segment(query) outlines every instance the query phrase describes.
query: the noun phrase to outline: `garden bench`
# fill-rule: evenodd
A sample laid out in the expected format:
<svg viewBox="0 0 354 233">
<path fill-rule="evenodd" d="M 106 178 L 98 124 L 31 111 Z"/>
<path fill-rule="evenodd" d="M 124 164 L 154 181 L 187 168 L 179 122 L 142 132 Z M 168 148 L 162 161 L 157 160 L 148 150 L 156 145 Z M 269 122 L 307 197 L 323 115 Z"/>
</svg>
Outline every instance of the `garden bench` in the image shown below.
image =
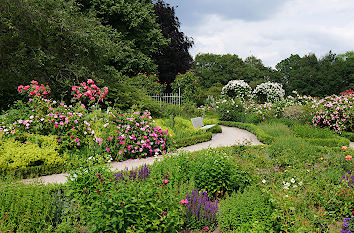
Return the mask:
<svg viewBox="0 0 354 233">
<path fill-rule="evenodd" d="M 201 117 L 195 117 L 197 118 L 192 118 L 191 121 L 194 127 L 195 128 L 204 129 L 208 129 L 214 126 L 215 126 L 215 124 L 211 125 L 204 125 L 203 120 L 203 118 Z"/>
</svg>

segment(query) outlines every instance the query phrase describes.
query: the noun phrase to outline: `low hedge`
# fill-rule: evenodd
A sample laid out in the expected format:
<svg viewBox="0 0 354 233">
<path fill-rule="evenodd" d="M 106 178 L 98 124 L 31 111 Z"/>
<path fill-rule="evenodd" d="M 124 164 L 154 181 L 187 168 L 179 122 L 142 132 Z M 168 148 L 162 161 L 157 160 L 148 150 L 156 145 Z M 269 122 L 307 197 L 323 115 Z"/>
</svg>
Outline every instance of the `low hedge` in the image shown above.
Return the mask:
<svg viewBox="0 0 354 233">
<path fill-rule="evenodd" d="M 218 125 L 216 125 L 206 130 L 206 132 L 217 133 L 222 133 L 222 128 Z"/>
<path fill-rule="evenodd" d="M 354 140 L 354 133 L 352 132 L 342 132 L 341 136 L 344 137 L 353 142 Z"/>
<path fill-rule="evenodd" d="M 261 128 L 256 125 L 248 123 L 237 122 L 225 121 L 221 121 L 220 124 L 226 126 L 236 127 L 247 130 L 247 131 L 251 132 L 257 136 L 258 140 L 265 144 L 271 144 L 274 140 L 275 142 L 276 138 L 271 136 L 264 132 Z"/>
<path fill-rule="evenodd" d="M 206 132 L 206 133 L 189 137 L 187 138 L 182 138 L 173 140 L 172 138 L 171 142 L 170 146 L 174 148 L 179 148 L 188 146 L 203 142 L 205 142 L 211 140 L 212 136 L 212 133 L 210 132 Z"/>
<path fill-rule="evenodd" d="M 237 122 L 225 121 L 221 121 L 220 124 L 222 125 L 241 128 L 251 132 L 256 135 L 259 141 L 266 144 L 270 144 L 275 141 L 276 141 L 277 138 L 271 136 L 265 132 L 258 126 L 253 124 L 247 123 Z M 338 147 L 345 146 L 349 146 L 350 141 L 346 138 L 337 136 L 339 137 L 331 138 L 302 138 L 306 141 L 317 146 Z"/>
</svg>

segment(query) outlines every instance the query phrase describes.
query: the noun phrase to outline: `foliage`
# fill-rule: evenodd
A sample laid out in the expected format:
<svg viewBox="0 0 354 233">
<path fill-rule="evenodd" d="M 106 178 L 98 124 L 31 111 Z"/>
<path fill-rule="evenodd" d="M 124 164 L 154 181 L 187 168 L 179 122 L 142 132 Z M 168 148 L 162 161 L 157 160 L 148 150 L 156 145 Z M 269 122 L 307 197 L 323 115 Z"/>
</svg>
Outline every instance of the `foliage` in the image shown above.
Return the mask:
<svg viewBox="0 0 354 233">
<path fill-rule="evenodd" d="M 152 56 L 153 60 L 158 64 L 159 78 L 163 83 L 171 84 L 175 79 L 177 74 L 180 73 L 184 74 L 191 67 L 193 60 L 191 56 L 188 51 L 193 45 L 193 39 L 186 36 L 180 30 L 180 23 L 175 13 L 175 8 L 166 3 L 162 0 L 153 1 L 154 7 L 154 12 L 158 18 L 156 20 L 160 27 L 162 33 L 165 39 L 169 39 L 170 43 L 166 47 L 159 49 L 159 51 Z"/>
<path fill-rule="evenodd" d="M 188 102 L 189 101 L 193 102 L 197 102 L 199 97 L 199 77 L 195 75 L 196 74 L 192 72 L 188 72 L 184 74 L 178 74 L 175 80 L 171 85 L 173 91 L 178 92 L 179 88 L 180 88 L 182 94 L 183 100 L 184 101 Z"/>
<path fill-rule="evenodd" d="M 316 156 L 316 148 L 307 141 L 300 138 L 292 137 L 281 137 L 276 139 L 276 141 L 268 148 L 270 157 L 276 161 L 280 167 L 289 166 L 295 167 L 300 166 L 305 162 L 309 164 L 313 163 L 317 157 Z"/>
<path fill-rule="evenodd" d="M 60 223 L 64 207 L 64 203 L 61 192 L 61 186 L 55 185 L 29 184 L 24 184 L 20 182 L 8 181 L 1 181 L 0 190 L 0 232 L 36 232 L 40 229 L 41 232 L 51 232 Z"/>
<path fill-rule="evenodd" d="M 216 110 L 219 116 L 219 119 L 225 121 L 240 121 L 240 122 L 244 121 L 245 117 L 245 110 L 242 102 L 241 99 L 236 98 L 234 99 L 225 99 L 219 102 L 216 107 Z"/>
<path fill-rule="evenodd" d="M 65 154 L 59 154 L 60 146 L 55 136 L 28 135 L 18 135 L 18 140 L 10 139 L 2 139 L 0 142 L 0 173 L 8 175 L 11 174 L 15 174 L 18 176 L 24 176 L 33 175 L 30 173 L 37 173 L 36 175 L 42 174 L 43 175 L 51 172 L 54 173 L 62 170 L 67 157 Z"/>
<path fill-rule="evenodd" d="M 135 231 L 148 232 L 154 231 L 169 232 L 177 232 L 182 226 L 183 222 L 180 218 L 180 209 L 179 202 L 181 194 L 176 195 L 177 190 L 173 189 L 167 177 L 150 177 L 149 168 L 143 167 L 136 171 L 120 172 L 113 174 L 106 169 L 98 168 L 97 169 L 91 168 L 86 171 L 77 171 L 75 179 L 69 181 L 68 185 L 72 192 L 75 201 L 79 202 L 83 211 L 80 216 L 90 227 L 90 231 L 97 232 L 107 231 L 114 232 L 131 232 Z M 133 178 L 135 173 L 137 179 Z"/>
<path fill-rule="evenodd" d="M 241 128 L 249 131 L 253 133 L 257 136 L 258 140 L 266 144 L 271 144 L 274 140 L 275 142 L 275 138 L 266 133 L 259 127 L 253 124 L 247 123 L 236 122 L 226 121 L 220 121 L 220 124 L 223 125 L 228 126 Z"/>
<path fill-rule="evenodd" d="M 285 92 L 283 89 L 281 84 L 277 83 L 270 82 L 267 82 L 257 85 L 253 92 L 254 95 L 258 102 L 264 103 L 265 102 L 274 102 L 282 100 L 284 98 Z"/>
<path fill-rule="evenodd" d="M 180 202 L 184 206 L 186 213 L 186 226 L 190 229 L 195 229 L 204 231 L 208 232 L 210 230 L 212 231 L 216 227 L 217 221 L 216 219 L 218 210 L 218 200 L 214 199 L 214 200 L 204 191 L 201 192 L 197 190 L 193 190 L 190 194 L 189 191 L 186 195 L 186 199 L 182 199 Z"/>
<path fill-rule="evenodd" d="M 137 75 L 131 78 L 125 77 L 123 81 L 126 82 L 128 81 L 131 84 L 135 86 L 141 90 L 142 89 L 143 89 L 150 95 L 157 95 L 161 93 L 164 89 L 164 86 L 161 84 L 159 79 L 156 74 L 152 75 L 148 75 L 145 73 L 138 73 Z"/>
<path fill-rule="evenodd" d="M 325 97 L 327 98 L 322 99 L 318 102 L 313 104 L 312 108 L 317 109 L 313 117 L 312 122 L 314 126 L 318 126 L 322 127 L 327 126 L 340 134 L 344 131 L 348 131 L 352 132 L 354 128 L 353 115 L 353 110 L 354 94 L 349 95 L 345 95 L 337 96 L 336 95 Z"/>
<path fill-rule="evenodd" d="M 250 183 L 251 179 L 247 172 L 240 167 L 239 165 L 234 163 L 228 156 L 229 155 L 221 151 L 216 153 L 212 150 L 204 150 L 202 156 L 198 156 L 193 159 L 191 166 L 191 171 L 194 177 L 194 181 L 197 189 L 200 190 L 205 190 L 214 197 L 223 197 L 228 194 L 232 193 L 233 191 L 242 190 Z"/>
<path fill-rule="evenodd" d="M 27 1 L 15 0 L 3 0 L 0 9 L 1 18 L 0 26 L 2 33 L 0 37 L 0 52 L 1 56 L 0 69 L 0 88 L 1 109 L 7 109 L 9 104 L 18 98 L 15 91 L 17 86 L 23 83 L 28 83 L 33 79 L 51 86 L 52 95 L 55 99 L 70 98 L 70 89 L 73 84 L 86 80 L 88 76 L 94 78 L 100 85 L 103 81 L 109 83 L 116 79 L 119 72 L 127 73 L 132 72 L 136 73 L 143 69 L 148 72 L 154 67 L 151 60 L 139 56 L 133 48 L 131 42 L 124 41 L 121 34 L 109 27 L 104 26 L 96 19 L 91 16 L 85 16 L 80 13 L 74 1 L 48 0 L 41 1 L 31 0 Z"/>
<path fill-rule="evenodd" d="M 197 144 L 198 143 L 209 141 L 212 139 L 212 134 L 211 132 L 207 132 L 202 134 L 188 137 L 184 138 L 180 138 L 178 139 L 172 140 L 170 146 L 173 148 L 179 148 Z"/>
<path fill-rule="evenodd" d="M 225 85 L 222 89 L 222 94 L 225 95 L 226 95 L 232 98 L 236 97 L 241 99 L 245 99 L 250 95 L 251 87 L 243 80 L 230 80 L 227 85 Z"/>
<path fill-rule="evenodd" d="M 284 86 L 287 93 L 289 93 L 294 90 L 298 91 L 303 95 L 319 96 L 322 97 L 339 93 L 349 88 L 353 88 L 354 78 L 353 73 L 354 61 L 354 57 L 350 55 L 350 52 L 338 55 L 334 54 L 330 51 L 327 55 L 319 59 L 317 58 L 315 54 L 309 54 L 302 57 L 296 54 L 289 57 L 283 60 L 276 65 L 277 70 L 281 73 L 283 77 L 281 82 Z"/>
<path fill-rule="evenodd" d="M 219 205 L 220 207 L 218 218 L 219 227 L 222 232 L 273 232 L 273 227 L 274 223 L 271 217 L 274 210 L 271 203 L 270 204 L 269 198 L 266 194 L 261 192 L 258 188 L 251 186 L 253 187 L 246 188 L 244 192 L 234 192 L 231 196 L 226 198 L 225 200 L 221 200 Z"/>
<path fill-rule="evenodd" d="M 154 7 L 151 1 L 123 1 L 115 0 L 111 1 L 97 0 L 90 1 L 80 0 L 75 1 L 79 3 L 80 9 L 86 15 L 93 15 L 100 19 L 103 25 L 106 25 L 106 28 L 113 28 L 116 33 L 121 36 L 115 38 L 122 42 L 121 43 L 129 48 L 126 54 L 122 53 L 118 54 L 118 58 L 122 57 L 126 59 L 123 67 L 117 68 L 123 65 L 120 60 L 112 61 L 115 63 L 115 67 L 124 74 L 129 75 L 134 75 L 140 72 L 146 72 L 151 73 L 156 71 L 156 66 L 151 58 L 152 55 L 168 44 L 168 40 L 165 39 L 159 27 L 156 16 L 154 13 Z"/>
<path fill-rule="evenodd" d="M 160 117 L 162 116 L 162 109 L 158 102 L 154 101 L 151 97 L 149 97 L 146 91 L 136 86 L 129 82 L 125 81 L 121 81 L 114 85 L 110 86 L 110 93 L 107 99 L 111 106 L 118 109 L 125 110 L 131 109 L 133 107 L 143 110 L 149 110 L 153 116 Z"/>
</svg>

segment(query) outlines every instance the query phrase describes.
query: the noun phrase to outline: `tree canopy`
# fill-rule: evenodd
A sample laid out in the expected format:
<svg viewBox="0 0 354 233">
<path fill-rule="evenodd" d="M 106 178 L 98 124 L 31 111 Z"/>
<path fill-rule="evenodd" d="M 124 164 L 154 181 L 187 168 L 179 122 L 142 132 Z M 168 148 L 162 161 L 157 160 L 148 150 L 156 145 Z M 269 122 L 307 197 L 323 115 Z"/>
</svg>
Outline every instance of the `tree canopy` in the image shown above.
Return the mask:
<svg viewBox="0 0 354 233">
<path fill-rule="evenodd" d="M 185 73 L 191 67 L 193 60 L 191 56 L 188 51 L 193 45 L 193 40 L 190 38 L 184 35 L 184 33 L 179 30 L 180 26 L 180 23 L 178 19 L 175 15 L 175 11 L 173 7 L 161 0 L 157 0 L 154 4 L 154 11 L 157 16 L 157 22 L 160 26 L 160 28 L 165 38 L 170 40 L 169 45 L 165 47 L 158 50 L 158 52 L 153 54 L 153 58 L 158 66 L 159 78 L 162 82 L 166 82 L 168 84 L 172 83 L 175 79 L 178 73 Z"/>
<path fill-rule="evenodd" d="M 5 108 L 18 97 L 16 87 L 20 84 L 25 84 L 34 79 L 42 83 L 49 84 L 55 97 L 60 99 L 68 95 L 71 86 L 76 83 L 85 80 L 89 77 L 107 85 L 112 85 L 121 74 L 135 75 L 140 72 L 155 73 L 158 67 L 150 57 L 169 42 L 164 38 L 154 15 L 153 4 L 149 1 L 103 1 L 95 0 L 91 1 L 55 0 L 0 0 L 0 110 Z"/>
<path fill-rule="evenodd" d="M 346 89 L 353 88 L 354 78 L 354 57 L 349 53 L 341 55 L 337 55 L 330 52 L 325 56 L 319 59 L 318 59 L 315 54 L 309 54 L 302 57 L 298 55 L 291 55 L 290 57 L 283 60 L 276 65 L 277 70 L 282 74 L 283 83 L 286 90 L 288 91 L 296 90 L 302 94 L 314 96 L 323 96 L 335 94 L 338 94 Z"/>
</svg>

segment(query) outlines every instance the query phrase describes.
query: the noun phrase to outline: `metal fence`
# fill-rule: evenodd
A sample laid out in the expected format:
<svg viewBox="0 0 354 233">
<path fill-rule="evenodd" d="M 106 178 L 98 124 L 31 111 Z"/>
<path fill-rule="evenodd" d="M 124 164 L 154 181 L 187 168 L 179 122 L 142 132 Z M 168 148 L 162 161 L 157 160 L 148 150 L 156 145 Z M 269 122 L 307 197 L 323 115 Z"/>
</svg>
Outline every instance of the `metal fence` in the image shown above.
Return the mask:
<svg viewBox="0 0 354 233">
<path fill-rule="evenodd" d="M 160 102 L 160 105 L 162 105 L 162 103 L 165 103 L 177 105 L 181 105 L 182 103 L 182 98 L 180 90 L 179 89 L 179 93 L 167 93 L 159 95 L 150 95 L 150 97 L 159 102 Z"/>
</svg>

